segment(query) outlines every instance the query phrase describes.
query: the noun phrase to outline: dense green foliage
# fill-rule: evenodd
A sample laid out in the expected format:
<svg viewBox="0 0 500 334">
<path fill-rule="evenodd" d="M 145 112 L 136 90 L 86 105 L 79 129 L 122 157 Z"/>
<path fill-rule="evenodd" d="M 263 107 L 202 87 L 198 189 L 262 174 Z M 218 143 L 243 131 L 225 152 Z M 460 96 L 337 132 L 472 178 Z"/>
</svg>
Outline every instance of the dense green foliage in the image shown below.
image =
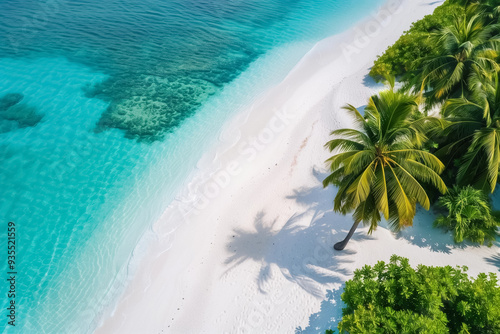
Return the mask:
<svg viewBox="0 0 500 334">
<path fill-rule="evenodd" d="M 451 24 L 455 15 L 460 15 L 464 13 L 464 7 L 449 0 L 435 10 L 433 14 L 425 16 L 424 18 L 414 23 L 410 29 L 404 33 L 396 43 L 388 48 L 383 55 L 378 58 L 371 70 L 370 75 L 377 81 L 383 80 L 385 76 L 390 75 L 401 77 L 419 66 L 417 60 L 430 55 L 437 55 L 438 51 L 434 47 L 429 39 L 429 33 L 440 29 Z"/>
<path fill-rule="evenodd" d="M 443 31 L 455 24 L 458 18 L 470 20 L 475 14 L 481 14 L 482 25 L 490 25 L 498 22 L 498 15 L 500 12 L 500 2 L 497 0 L 447 0 L 441 5 L 431 14 L 412 24 L 411 28 L 407 31 L 375 61 L 374 65 L 369 74 L 377 81 L 382 81 L 386 75 L 393 75 L 401 79 L 407 83 L 414 82 L 415 76 L 415 71 L 421 69 L 422 64 L 426 58 L 430 59 L 444 55 L 438 47 L 442 43 L 437 43 L 433 35 L 440 35 Z"/>
<path fill-rule="evenodd" d="M 426 141 L 425 132 L 426 128 L 439 121 L 431 117 L 414 117 L 417 111 L 416 97 L 390 89 L 371 97 L 366 108 L 363 117 L 354 106 L 349 105 L 344 108 L 352 113 L 360 130 L 348 129 L 335 130 L 332 134 L 337 137 L 325 145 L 336 154 L 327 160 L 331 173 L 323 182 L 324 186 L 331 184 L 339 187 L 334 203 L 334 210 L 342 213 L 353 212 L 355 223 L 363 222 L 373 230 L 381 219 L 381 214 L 387 219 L 395 230 L 412 225 L 417 203 L 429 210 L 430 200 L 422 183 L 431 184 L 444 194 L 446 186 L 439 176 L 445 166 L 434 155 L 422 149 L 422 144 Z"/>
<path fill-rule="evenodd" d="M 467 268 L 431 267 L 420 265 L 415 269 L 410 266 L 408 260 L 394 255 L 389 263 L 379 262 L 373 267 L 367 266 L 355 271 L 353 279 L 347 281 L 342 298 L 346 306 L 343 310 L 343 318 L 338 327 L 340 333 L 382 333 L 433 333 L 440 334 L 445 333 L 476 334 L 500 333 L 500 288 L 495 274 L 480 274 L 476 279 L 472 279 L 466 274 Z"/>
<path fill-rule="evenodd" d="M 455 242 L 459 243 L 467 240 L 482 244 L 486 243 L 491 246 L 497 235 L 497 227 L 500 226 L 500 221 L 497 213 L 492 212 L 489 199 L 482 191 L 474 189 L 470 186 L 463 188 L 454 187 L 445 195 L 440 198 L 438 204 L 447 212 L 438 217 L 435 222 L 435 226 L 444 228 L 453 232 Z"/>
</svg>

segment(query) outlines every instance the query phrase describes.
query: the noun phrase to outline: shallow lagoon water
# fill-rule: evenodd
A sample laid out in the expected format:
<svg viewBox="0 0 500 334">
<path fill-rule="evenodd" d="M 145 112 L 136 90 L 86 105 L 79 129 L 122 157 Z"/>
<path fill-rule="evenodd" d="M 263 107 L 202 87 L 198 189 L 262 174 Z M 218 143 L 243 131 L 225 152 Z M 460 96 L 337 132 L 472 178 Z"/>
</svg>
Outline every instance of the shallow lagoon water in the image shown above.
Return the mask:
<svg viewBox="0 0 500 334">
<path fill-rule="evenodd" d="M 0 187 L 2 195 L 0 218 L 4 227 L 10 220 L 17 224 L 17 333 L 89 333 L 95 328 L 104 308 L 115 300 L 130 270 L 130 259 L 139 240 L 158 218 L 187 180 L 205 150 L 216 143 L 224 121 L 252 102 L 256 96 L 281 80 L 300 58 L 321 38 L 346 29 L 359 18 L 376 8 L 382 1 L 225 1 L 95 0 L 63 1 L 3 0 L 0 4 L 0 99 L 8 94 L 20 94 L 22 100 L 0 112 Z M 7 333 L 12 330 L 2 321 L 0 328 Z M 5 249 L 6 239 L 0 238 L 0 248 Z M 2 298 L 3 310 L 8 301 Z"/>
</svg>

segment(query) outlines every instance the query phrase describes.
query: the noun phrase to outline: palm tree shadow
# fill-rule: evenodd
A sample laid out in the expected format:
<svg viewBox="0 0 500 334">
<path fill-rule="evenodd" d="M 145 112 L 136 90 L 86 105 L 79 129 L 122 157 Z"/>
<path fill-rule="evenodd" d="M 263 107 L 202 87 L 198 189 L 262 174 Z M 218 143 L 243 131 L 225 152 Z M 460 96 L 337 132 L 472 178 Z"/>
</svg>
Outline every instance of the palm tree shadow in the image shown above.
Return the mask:
<svg viewBox="0 0 500 334">
<path fill-rule="evenodd" d="M 298 327 L 294 330 L 296 334 L 324 334 L 326 330 L 331 329 L 336 330 L 339 322 L 342 318 L 342 308 L 344 304 L 341 299 L 341 295 L 345 285 L 342 285 L 337 289 L 328 290 L 324 299 L 321 304 L 320 311 L 310 315 L 308 325 L 306 328 Z"/>
<path fill-rule="evenodd" d="M 500 254 L 496 254 L 498 255 L 495 255 L 490 258 L 485 258 L 486 262 L 487 262 L 492 265 L 497 267 L 499 272 L 500 270 Z"/>
<path fill-rule="evenodd" d="M 304 211 L 291 216 L 282 227 L 278 227 L 278 218 L 272 219 L 267 218 L 265 212 L 259 212 L 255 217 L 252 229 L 235 229 L 227 245 L 227 249 L 232 255 L 227 258 L 225 263 L 228 267 L 226 273 L 244 262 L 251 260 L 261 265 L 257 280 L 257 285 L 262 294 L 270 290 L 271 279 L 276 272 L 273 268 L 278 268 L 278 272 L 288 280 L 298 285 L 313 296 L 320 298 L 324 297 L 323 284 L 343 283 L 352 273 L 346 267 L 355 251 L 347 250 L 339 252 L 333 250 L 333 244 L 340 238 L 336 234 L 349 229 L 352 223 L 350 217 L 334 214 L 331 208 L 332 189 L 323 189 L 321 184 L 316 187 L 299 189 L 286 198 L 293 199 L 300 205 L 304 207 Z M 363 232 L 357 232 L 353 238 L 357 240 L 372 239 Z M 324 176 L 317 174 L 318 179 Z"/>
</svg>

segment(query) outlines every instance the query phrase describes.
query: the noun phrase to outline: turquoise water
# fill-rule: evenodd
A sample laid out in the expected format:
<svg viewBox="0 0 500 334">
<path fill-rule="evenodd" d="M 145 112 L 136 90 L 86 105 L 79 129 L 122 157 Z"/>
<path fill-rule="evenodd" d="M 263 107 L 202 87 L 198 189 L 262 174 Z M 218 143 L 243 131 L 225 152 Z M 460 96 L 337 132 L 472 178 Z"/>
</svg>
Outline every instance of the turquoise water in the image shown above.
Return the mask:
<svg viewBox="0 0 500 334">
<path fill-rule="evenodd" d="M 15 221 L 17 228 L 17 317 L 15 330 L 1 317 L 0 327 L 3 332 L 38 333 L 89 333 L 95 328 L 103 309 L 115 300 L 127 276 L 131 256 L 142 235 L 148 231 L 187 180 L 205 150 L 215 144 L 223 123 L 270 86 L 279 82 L 314 43 L 327 36 L 346 29 L 362 15 L 368 15 L 382 0 L 341 1 L 183 0 L 169 1 L 151 0 L 48 0 L 0 0 L 0 186 L 2 197 L 0 204 L 0 220 L 4 230 L 0 239 L 0 249 L 6 249 L 6 222 Z M 6 309 L 8 300 L 2 297 L 2 309 Z M 2 261 L 2 273 L 7 273 L 6 262 Z M 3 279 L 2 292 L 9 290 Z"/>
</svg>

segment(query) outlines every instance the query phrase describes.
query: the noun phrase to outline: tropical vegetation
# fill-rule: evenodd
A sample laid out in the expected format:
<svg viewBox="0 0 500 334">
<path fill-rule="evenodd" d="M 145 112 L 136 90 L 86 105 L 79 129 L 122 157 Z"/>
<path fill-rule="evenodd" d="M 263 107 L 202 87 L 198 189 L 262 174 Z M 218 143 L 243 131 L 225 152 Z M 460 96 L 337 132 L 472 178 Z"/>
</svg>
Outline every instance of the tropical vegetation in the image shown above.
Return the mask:
<svg viewBox="0 0 500 334">
<path fill-rule="evenodd" d="M 466 267 L 432 267 L 420 265 L 415 269 L 410 266 L 408 259 L 393 255 L 389 263 L 379 262 L 373 266 L 366 266 L 355 271 L 353 279 L 347 281 L 341 298 L 345 305 L 342 311 L 343 317 L 338 326 L 339 333 L 350 333 L 411 334 L 415 333 L 442 334 L 446 333 L 457 334 L 486 334 L 500 333 L 500 288 L 496 275 L 492 273 L 488 274 L 481 273 L 475 279 L 468 276 Z"/>
<path fill-rule="evenodd" d="M 496 189 L 500 164 L 500 0 L 447 0 L 430 15 L 417 22 L 376 61 L 370 73 L 377 81 L 386 80 L 391 85 L 389 89 L 371 97 L 363 114 L 352 105 L 344 107 L 355 118 L 355 128 L 332 131 L 334 138 L 325 145 L 334 154 L 327 162 L 330 173 L 323 182 L 324 186 L 333 185 L 339 188 L 333 204 L 334 210 L 346 214 L 352 212 L 354 223 L 346 238 L 335 245 L 335 250 L 343 249 L 360 223 L 368 225 L 370 234 L 384 217 L 395 232 L 412 225 L 417 205 L 427 209 L 436 202 L 443 212 L 434 224 L 451 232 L 456 242 L 470 241 L 490 245 L 498 235 L 498 224 L 488 196 Z M 402 84 L 399 90 L 394 89 L 396 78 Z M 453 189 L 446 196 L 447 186 Z"/>
<path fill-rule="evenodd" d="M 376 61 L 369 74 L 376 80 L 380 81 L 384 80 L 387 74 L 400 78 L 404 75 L 408 75 L 417 66 L 416 62 L 424 57 L 437 54 L 437 51 L 431 43 L 428 37 L 431 32 L 435 31 L 451 24 L 455 15 L 465 14 L 464 6 L 448 0 L 436 9 L 433 14 L 425 16 L 424 18 L 412 24 L 412 27 L 402 35 L 396 43 L 388 48 Z"/>
<path fill-rule="evenodd" d="M 470 95 L 473 87 L 469 81 L 472 74 L 486 78 L 500 69 L 496 61 L 499 55 L 496 51 L 498 47 L 498 39 L 494 37 L 498 30 L 497 25 L 488 25 L 483 15 L 479 13 L 470 17 L 466 15 L 455 17 L 450 26 L 446 26 L 430 34 L 428 40 L 437 52 L 423 57 L 417 61 L 418 65 L 412 71 L 412 78 L 408 81 L 413 87 L 424 93 L 426 105 L 431 107 L 452 97 L 456 98 Z"/>
<path fill-rule="evenodd" d="M 470 186 L 462 188 L 455 187 L 439 199 L 438 206 L 446 211 L 437 218 L 434 224 L 437 227 L 444 228 L 452 232 L 455 242 L 460 243 L 466 240 L 491 246 L 497 235 L 497 229 L 500 225 L 500 217 L 498 213 L 491 210 L 491 205 L 488 197 L 485 193 Z"/>
<path fill-rule="evenodd" d="M 368 225 L 370 234 L 384 217 L 395 232 L 411 225 L 418 205 L 428 210 L 434 203 L 438 216 L 433 225 L 451 233 L 456 243 L 467 241 L 491 246 L 499 236 L 500 214 L 492 209 L 490 196 L 496 189 L 500 167 L 500 0 L 447 0 L 430 15 L 417 22 L 375 62 L 370 74 L 376 81 L 388 81 L 391 88 L 371 97 L 366 108 L 361 111 L 351 104 L 343 108 L 354 117 L 354 128 L 332 131 L 334 138 L 325 145 L 334 155 L 327 160 L 329 174 L 323 182 L 323 186 L 333 185 L 338 188 L 333 205 L 335 211 L 353 215 L 354 223 L 346 238 L 333 247 L 338 250 L 343 249 L 360 223 Z M 389 263 L 382 262 L 355 271 L 354 278 L 346 282 L 342 300 L 345 305 L 338 329 L 340 333 L 429 333 L 476 334 L 500 333 L 500 287 L 495 274 L 479 274 L 475 279 L 468 276 L 466 267 L 430 267 L 422 265 L 412 269 L 407 259 L 393 255 Z M 400 90 L 394 89 L 396 78 L 400 83 Z"/>
<path fill-rule="evenodd" d="M 487 192 L 493 192 L 496 187 L 500 165 L 500 78 L 497 73 L 491 80 L 479 80 L 477 75 L 472 75 L 470 80 L 474 91 L 468 99 L 464 97 L 455 99 L 450 99 L 443 104 L 442 115 L 447 125 L 440 135 L 442 146 L 437 154 L 447 160 L 459 157 L 456 173 L 456 183 L 462 186 L 470 184 Z"/>
</svg>

